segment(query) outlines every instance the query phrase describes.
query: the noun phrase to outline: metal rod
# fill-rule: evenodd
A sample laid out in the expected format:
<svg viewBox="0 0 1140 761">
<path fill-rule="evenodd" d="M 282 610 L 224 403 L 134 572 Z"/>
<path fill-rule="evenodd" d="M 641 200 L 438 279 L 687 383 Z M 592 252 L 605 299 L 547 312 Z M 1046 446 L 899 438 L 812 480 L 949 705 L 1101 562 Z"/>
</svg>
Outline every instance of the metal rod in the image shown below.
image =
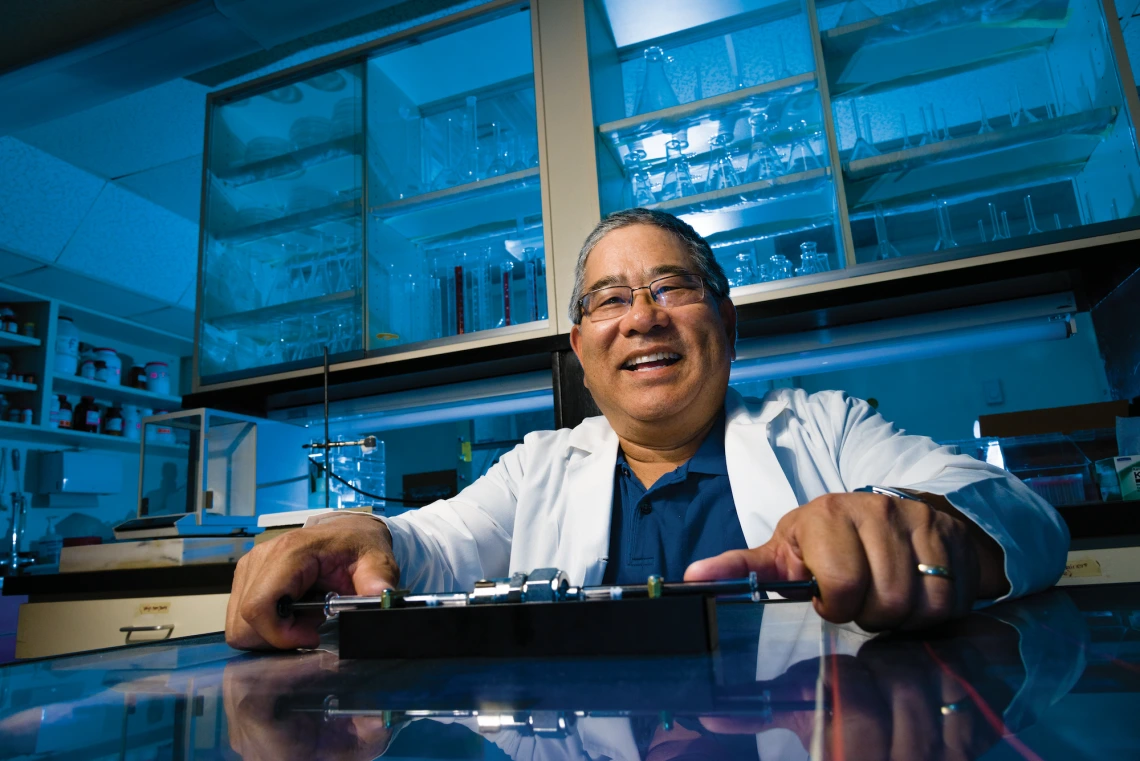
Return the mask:
<svg viewBox="0 0 1140 761">
<path fill-rule="evenodd" d="M 327 343 L 323 348 L 323 395 L 324 417 L 324 438 L 325 505 L 326 511 L 330 506 L 330 484 L 332 469 L 329 429 L 329 397 L 328 393 L 329 359 Z"/>
</svg>

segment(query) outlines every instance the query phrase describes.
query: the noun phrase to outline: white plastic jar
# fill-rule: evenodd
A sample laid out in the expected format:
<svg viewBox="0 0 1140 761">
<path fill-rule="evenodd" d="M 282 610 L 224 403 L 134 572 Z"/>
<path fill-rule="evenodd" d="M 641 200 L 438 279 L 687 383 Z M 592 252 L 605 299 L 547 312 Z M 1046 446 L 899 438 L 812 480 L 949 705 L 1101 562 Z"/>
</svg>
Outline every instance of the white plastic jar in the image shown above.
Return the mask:
<svg viewBox="0 0 1140 761">
<path fill-rule="evenodd" d="M 166 395 L 170 395 L 170 382 L 167 363 L 163 362 L 148 362 L 145 367 L 146 377 L 146 389 L 152 392 Z"/>
<path fill-rule="evenodd" d="M 142 417 L 140 408 L 135 405 L 125 404 L 121 406 L 123 425 L 122 433 L 123 437 L 128 440 L 138 441 L 141 437 L 141 423 Z"/>
<path fill-rule="evenodd" d="M 121 361 L 117 354 L 113 349 L 107 348 L 97 348 L 94 353 L 94 359 L 104 362 L 106 369 L 106 378 L 105 382 L 111 385 L 121 385 Z"/>
<path fill-rule="evenodd" d="M 56 332 L 54 369 L 57 374 L 71 376 L 77 373 L 79 366 L 79 332 L 71 318 L 60 316 L 57 321 Z"/>
</svg>

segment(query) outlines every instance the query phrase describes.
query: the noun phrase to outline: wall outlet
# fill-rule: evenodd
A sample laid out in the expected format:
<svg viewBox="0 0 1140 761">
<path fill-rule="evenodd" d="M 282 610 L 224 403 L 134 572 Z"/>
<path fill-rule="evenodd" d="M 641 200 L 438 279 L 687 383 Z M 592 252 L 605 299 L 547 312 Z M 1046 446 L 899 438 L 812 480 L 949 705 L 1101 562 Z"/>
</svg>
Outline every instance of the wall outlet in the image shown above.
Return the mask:
<svg viewBox="0 0 1140 761">
<path fill-rule="evenodd" d="M 1004 403 L 1004 395 L 1000 379 L 983 380 L 983 394 L 986 405 L 999 405 Z"/>
</svg>

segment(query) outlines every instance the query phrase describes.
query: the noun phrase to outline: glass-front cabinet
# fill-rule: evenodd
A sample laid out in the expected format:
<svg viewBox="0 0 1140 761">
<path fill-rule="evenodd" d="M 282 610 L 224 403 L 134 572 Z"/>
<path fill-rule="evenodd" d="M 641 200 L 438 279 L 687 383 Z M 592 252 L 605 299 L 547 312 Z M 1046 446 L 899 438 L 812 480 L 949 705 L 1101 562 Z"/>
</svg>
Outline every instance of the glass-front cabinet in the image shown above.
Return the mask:
<svg viewBox="0 0 1140 761">
<path fill-rule="evenodd" d="M 366 352 L 400 351 L 468 340 L 472 334 L 544 332 L 549 313 L 530 8 L 525 4 L 494 3 L 489 10 L 461 13 L 454 21 L 409 33 L 304 68 L 217 94 L 209 101 L 197 351 L 199 385 L 316 365 L 327 348 L 333 362 L 359 358 Z"/>
<path fill-rule="evenodd" d="M 585 0 L 602 211 L 641 206 L 676 212 L 708 238 L 734 287 L 811 276 L 818 280 L 1086 237 L 1123 226 L 1104 224 L 1140 214 L 1140 169 L 1133 118 L 1129 111 L 1103 5 L 1099 0 L 712 0 L 696 3 L 637 0 Z"/>
</svg>

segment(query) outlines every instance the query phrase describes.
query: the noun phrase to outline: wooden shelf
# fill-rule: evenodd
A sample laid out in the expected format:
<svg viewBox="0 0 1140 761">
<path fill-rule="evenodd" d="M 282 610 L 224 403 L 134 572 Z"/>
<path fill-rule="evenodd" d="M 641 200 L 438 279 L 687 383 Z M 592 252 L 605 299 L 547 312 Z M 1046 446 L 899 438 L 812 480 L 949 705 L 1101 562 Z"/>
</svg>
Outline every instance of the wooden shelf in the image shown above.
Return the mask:
<svg viewBox="0 0 1140 761">
<path fill-rule="evenodd" d="M 58 445 L 141 453 L 141 442 L 117 437 L 66 429 L 53 428 L 37 425 L 29 425 L 0 421 L 0 438 L 20 440 L 47 445 Z M 185 447 L 148 442 L 147 449 L 149 453 L 172 456 L 185 456 L 189 450 Z"/>
<path fill-rule="evenodd" d="M 25 336 L 4 331 L 0 331 L 0 348 L 14 348 L 39 347 L 42 342 L 38 339 Z"/>
<path fill-rule="evenodd" d="M 879 85 L 905 81 L 910 85 L 953 71 L 964 70 L 982 65 L 999 57 L 1047 44 L 1067 21 L 1069 3 L 1052 0 L 1042 0 L 1027 8 L 1016 18 L 1003 18 L 992 21 L 983 20 L 981 4 L 965 6 L 957 0 L 937 0 L 825 31 L 821 35 L 832 99 L 856 90 L 864 91 Z"/>
<path fill-rule="evenodd" d="M 163 409 L 170 411 L 181 407 L 181 396 L 159 394 L 142 389 L 110 384 L 77 376 L 54 375 L 52 385 L 53 393 L 62 393 L 80 396 L 92 396 L 101 401 L 131 404 L 153 409 Z"/>
<path fill-rule="evenodd" d="M 507 192 L 529 185 L 539 177 L 539 168 L 535 167 L 523 170 L 439 190 L 420 195 L 375 206 L 369 210 L 372 215 L 381 219 L 407 215 L 433 208 L 447 206 L 477 196 L 485 197 Z"/>
</svg>

